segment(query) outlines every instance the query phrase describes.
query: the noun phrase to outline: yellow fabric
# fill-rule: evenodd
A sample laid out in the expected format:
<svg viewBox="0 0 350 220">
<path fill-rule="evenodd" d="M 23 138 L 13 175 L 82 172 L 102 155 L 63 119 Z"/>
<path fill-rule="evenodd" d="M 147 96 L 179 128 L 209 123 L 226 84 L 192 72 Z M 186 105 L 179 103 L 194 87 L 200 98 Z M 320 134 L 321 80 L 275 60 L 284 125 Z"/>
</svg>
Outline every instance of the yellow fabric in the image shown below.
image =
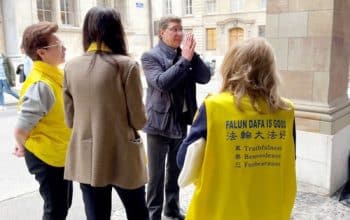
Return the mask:
<svg viewBox="0 0 350 220">
<path fill-rule="evenodd" d="M 268 105 L 261 100 L 258 105 L 264 114 L 257 113 L 252 107 L 248 97 L 244 97 L 241 101 L 243 112 L 236 107 L 233 96 L 226 92 L 221 94 L 209 97 L 205 102 L 207 121 L 207 139 L 201 172 L 186 218 L 188 220 L 289 220 L 296 195 L 295 154 L 293 135 L 293 129 L 294 111 L 291 103 L 286 100 L 291 106 L 291 110 L 280 110 L 274 113 L 268 113 Z"/>
<path fill-rule="evenodd" d="M 24 95 L 30 86 L 39 81 L 43 82 L 51 88 L 55 97 L 55 102 L 48 113 L 44 116 L 30 132 L 29 136 L 25 143 L 25 147 L 37 157 L 49 165 L 57 167 L 64 167 L 66 153 L 71 131 L 64 123 L 63 100 L 62 95 L 63 71 L 58 68 L 41 61 L 34 61 L 33 67 L 20 92 L 20 107 Z"/>
<path fill-rule="evenodd" d="M 102 42 L 100 46 L 100 48 L 98 48 L 98 46 L 96 42 L 92 42 L 89 47 L 87 51 L 90 52 L 101 51 L 108 52 L 112 52 L 110 48 Z"/>
</svg>

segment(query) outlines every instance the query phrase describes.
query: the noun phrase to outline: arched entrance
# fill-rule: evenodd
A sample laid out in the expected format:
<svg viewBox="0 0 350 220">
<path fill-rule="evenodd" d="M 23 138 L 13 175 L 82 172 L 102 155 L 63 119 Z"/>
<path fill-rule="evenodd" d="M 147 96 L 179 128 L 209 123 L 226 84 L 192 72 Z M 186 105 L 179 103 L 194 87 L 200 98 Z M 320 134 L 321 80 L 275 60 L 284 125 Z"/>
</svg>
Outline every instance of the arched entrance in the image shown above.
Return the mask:
<svg viewBox="0 0 350 220">
<path fill-rule="evenodd" d="M 231 47 L 237 43 L 243 40 L 244 38 L 244 30 L 241 28 L 232 28 L 231 30 L 230 28 L 229 35 L 229 46 Z"/>
</svg>

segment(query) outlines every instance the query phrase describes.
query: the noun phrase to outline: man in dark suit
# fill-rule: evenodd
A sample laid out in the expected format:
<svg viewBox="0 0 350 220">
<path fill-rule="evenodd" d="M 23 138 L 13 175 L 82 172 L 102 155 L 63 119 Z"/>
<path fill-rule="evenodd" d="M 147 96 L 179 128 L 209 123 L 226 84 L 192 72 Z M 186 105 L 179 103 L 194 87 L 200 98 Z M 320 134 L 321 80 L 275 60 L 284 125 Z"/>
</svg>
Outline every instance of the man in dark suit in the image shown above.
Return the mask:
<svg viewBox="0 0 350 220">
<path fill-rule="evenodd" d="M 165 190 L 164 215 L 168 217 L 179 219 L 184 219 L 184 215 L 181 213 L 179 205 L 179 188 L 177 182 L 178 176 L 180 171 L 176 163 L 176 155 L 179 147 L 187 133 L 187 125 L 191 124 L 195 113 L 197 109 L 196 96 L 196 83 L 200 83 L 204 84 L 210 81 L 210 70 L 195 52 L 196 42 L 192 33 L 184 36 L 180 18 L 173 16 L 162 17 L 159 23 L 159 43 L 149 51 L 143 54 L 141 59 L 144 72 L 148 85 L 146 101 L 147 122 L 143 130 L 147 133 L 149 182 L 147 189 L 147 203 L 151 220 L 160 220 L 162 211 L 163 204 L 164 190 Z M 165 169 L 166 171 L 165 188 L 164 183 Z M 182 48 L 179 47 L 183 43 Z"/>
</svg>

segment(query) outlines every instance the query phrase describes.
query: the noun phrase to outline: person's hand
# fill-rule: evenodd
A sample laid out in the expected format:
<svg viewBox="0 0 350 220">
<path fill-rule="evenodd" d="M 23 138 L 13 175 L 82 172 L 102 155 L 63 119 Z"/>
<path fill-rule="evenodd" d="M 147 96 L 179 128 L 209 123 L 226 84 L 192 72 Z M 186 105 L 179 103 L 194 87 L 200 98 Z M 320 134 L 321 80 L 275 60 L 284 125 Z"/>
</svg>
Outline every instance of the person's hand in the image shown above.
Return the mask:
<svg viewBox="0 0 350 220">
<path fill-rule="evenodd" d="M 193 57 L 195 49 L 196 43 L 196 42 L 192 33 L 190 33 L 185 36 L 185 38 L 184 43 L 182 49 L 182 58 L 183 56 L 186 60 L 191 61 Z"/>
<path fill-rule="evenodd" d="M 18 157 L 23 157 L 24 155 L 25 149 L 23 145 L 16 143 L 15 146 L 13 154 L 14 155 Z"/>
</svg>

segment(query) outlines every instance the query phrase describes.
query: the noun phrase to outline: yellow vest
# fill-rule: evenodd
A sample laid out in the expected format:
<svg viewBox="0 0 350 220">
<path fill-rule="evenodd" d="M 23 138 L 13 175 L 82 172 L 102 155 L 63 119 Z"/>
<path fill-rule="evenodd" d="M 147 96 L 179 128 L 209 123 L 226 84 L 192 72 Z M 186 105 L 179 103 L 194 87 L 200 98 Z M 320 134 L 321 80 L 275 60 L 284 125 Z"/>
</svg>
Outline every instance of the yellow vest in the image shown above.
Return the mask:
<svg viewBox="0 0 350 220">
<path fill-rule="evenodd" d="M 37 157 L 49 165 L 57 167 L 62 167 L 64 166 L 68 142 L 70 138 L 71 131 L 64 123 L 63 101 L 62 94 L 63 72 L 58 68 L 41 61 L 34 61 L 33 67 L 20 92 L 20 100 L 19 104 L 21 108 L 24 94 L 30 86 L 39 81 L 43 82 L 50 87 L 55 97 L 55 102 L 47 114 L 48 115 L 43 116 L 31 131 L 28 138 L 25 143 L 25 148 L 31 152 Z"/>
<path fill-rule="evenodd" d="M 241 101 L 243 112 L 236 107 L 233 96 L 228 93 L 222 93 L 205 99 L 207 123 L 207 138 L 204 157 L 201 172 L 187 215 L 186 220 L 286 220 L 290 218 L 296 194 L 295 153 L 293 134 L 294 109 L 289 101 L 284 100 L 291 105 L 291 110 L 279 110 L 274 113 L 269 113 L 266 102 L 259 102 L 259 108 L 265 113 L 261 114 L 254 110 L 248 97 L 243 97 Z"/>
</svg>

